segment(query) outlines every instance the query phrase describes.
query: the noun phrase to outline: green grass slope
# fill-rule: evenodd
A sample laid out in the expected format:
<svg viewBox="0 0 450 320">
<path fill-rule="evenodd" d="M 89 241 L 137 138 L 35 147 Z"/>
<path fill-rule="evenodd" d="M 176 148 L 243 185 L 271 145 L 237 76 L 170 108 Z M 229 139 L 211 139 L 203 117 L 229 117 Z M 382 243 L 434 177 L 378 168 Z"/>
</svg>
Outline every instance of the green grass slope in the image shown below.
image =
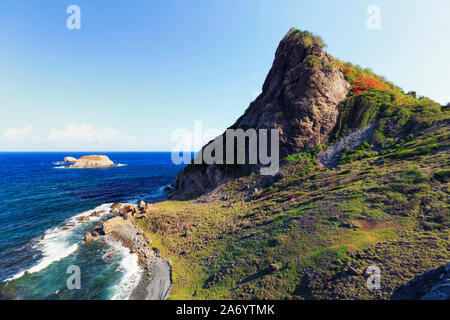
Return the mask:
<svg viewBox="0 0 450 320">
<path fill-rule="evenodd" d="M 396 287 L 407 282 L 415 276 L 450 261 L 449 230 L 450 221 L 449 202 L 449 146 L 450 110 L 426 98 L 417 98 L 413 92 L 405 93 L 399 88 L 368 70 L 336 60 L 334 67 L 341 68 L 353 89 L 340 107 L 340 115 L 330 145 L 338 138 L 373 121 L 378 121 L 373 140 L 343 154 L 337 168 L 331 170 L 324 167 L 315 159 L 320 147 L 315 152 L 292 155 L 284 160 L 277 182 L 267 183 L 265 178 L 254 173 L 249 176 L 238 178 L 220 187 L 211 195 L 191 201 L 167 201 L 157 204 L 154 213 L 136 222 L 159 251 L 172 262 L 174 283 L 171 293 L 173 299 L 388 299 Z M 367 289 L 365 268 L 376 264 L 381 270 L 381 290 Z"/>
</svg>

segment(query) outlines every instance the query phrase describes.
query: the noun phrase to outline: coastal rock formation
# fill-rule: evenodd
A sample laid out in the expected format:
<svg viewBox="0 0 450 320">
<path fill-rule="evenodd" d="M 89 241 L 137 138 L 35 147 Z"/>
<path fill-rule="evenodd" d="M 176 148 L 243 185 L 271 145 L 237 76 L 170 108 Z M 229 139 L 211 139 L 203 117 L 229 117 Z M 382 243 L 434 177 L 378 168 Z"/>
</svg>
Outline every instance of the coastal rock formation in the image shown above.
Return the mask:
<svg viewBox="0 0 450 320">
<path fill-rule="evenodd" d="M 130 299 L 137 300 L 162 300 L 167 298 L 172 284 L 171 266 L 167 259 L 162 259 L 155 249 L 151 247 L 151 242 L 143 236 L 142 232 L 134 225 L 134 218 L 138 219 L 134 213 L 139 212 L 146 213 L 149 208 L 155 209 L 152 204 L 139 201 L 139 207 L 133 204 L 125 203 L 115 203 L 111 205 L 111 211 L 118 211 L 106 216 L 112 218 L 103 221 L 103 223 L 92 227 L 91 232 L 86 233 L 84 239 L 86 244 L 95 240 L 94 238 L 102 236 L 119 241 L 124 246 L 130 249 L 130 252 L 137 255 L 138 259 L 138 263 L 142 268 L 143 272 L 138 283 L 131 294 Z M 114 258 L 115 254 L 112 252 L 106 255 L 110 259 Z M 113 216 L 119 212 L 126 212 L 124 216 Z M 106 213 L 105 209 L 102 213 Z"/>
<path fill-rule="evenodd" d="M 90 233 L 86 233 L 85 237 L 84 239 L 85 243 L 91 242 L 95 239 L 93 237 Z"/>
<path fill-rule="evenodd" d="M 122 203 L 117 202 L 111 205 L 110 213 L 115 214 L 119 213 L 120 209 L 123 205 Z"/>
<path fill-rule="evenodd" d="M 124 215 L 128 213 L 138 213 L 139 211 L 138 207 L 136 205 L 130 204 L 128 204 L 124 206 L 119 210 L 119 214 L 121 215 Z"/>
<path fill-rule="evenodd" d="M 346 97 L 351 87 L 346 81 L 342 70 L 335 62 L 334 58 L 323 50 L 323 44 L 321 39 L 309 33 L 291 29 L 281 41 L 275 55 L 274 63 L 263 85 L 262 92 L 230 129 L 279 129 L 280 135 L 280 159 L 295 153 L 312 151 L 318 144 L 327 142 L 332 131 L 337 121 L 338 113 L 338 106 Z M 174 183 L 170 198 L 185 198 L 202 194 L 214 188 L 225 181 L 231 174 L 220 165 L 214 164 L 209 166 L 203 165 L 189 165 L 188 170 L 184 170 L 179 173 Z"/>
<path fill-rule="evenodd" d="M 146 203 L 142 200 L 139 200 L 137 204 L 137 205 L 141 210 L 141 208 L 145 208 L 146 207 Z"/>
<path fill-rule="evenodd" d="M 121 217 L 115 217 L 113 218 L 108 220 L 104 222 L 103 223 L 103 230 L 104 234 L 109 234 L 118 228 L 126 223 L 126 221 Z"/>
<path fill-rule="evenodd" d="M 151 244 L 133 224 L 129 223 L 126 223 L 114 229 L 109 236 L 119 241 L 133 253 L 137 254 L 139 265 L 143 268 L 144 272 L 139 283 L 132 292 L 131 299 L 140 300 L 163 300 L 167 298 L 172 284 L 171 267 L 168 259 L 161 259 L 151 246 Z"/>
<path fill-rule="evenodd" d="M 88 156 L 84 156 L 77 160 L 74 164 L 69 167 L 72 168 L 88 168 L 105 167 L 109 167 L 117 165 L 115 163 L 110 160 L 108 156 L 102 155 L 86 155 Z"/>
<path fill-rule="evenodd" d="M 391 297 L 392 300 L 450 300 L 450 263 L 449 263 L 436 269 L 428 271 L 421 275 L 416 277 L 408 283 L 398 288 Z"/>
<path fill-rule="evenodd" d="M 122 203 L 118 202 L 114 203 L 111 205 L 111 210 L 118 209 L 120 209 L 123 205 Z"/>
<path fill-rule="evenodd" d="M 72 157 L 65 157 L 63 161 L 65 163 L 74 163 L 78 160 L 76 158 Z"/>
</svg>

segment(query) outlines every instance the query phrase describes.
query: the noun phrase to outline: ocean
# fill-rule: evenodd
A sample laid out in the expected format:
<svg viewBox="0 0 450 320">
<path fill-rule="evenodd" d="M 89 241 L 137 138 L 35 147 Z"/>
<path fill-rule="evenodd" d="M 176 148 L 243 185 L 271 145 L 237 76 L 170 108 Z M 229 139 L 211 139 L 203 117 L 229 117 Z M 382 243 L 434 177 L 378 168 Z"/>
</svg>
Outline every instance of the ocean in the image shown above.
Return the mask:
<svg viewBox="0 0 450 320">
<path fill-rule="evenodd" d="M 50 152 L 8 153 L 2 152 L 0 156 L 0 299 L 127 299 L 140 278 L 142 270 L 137 262 L 137 256 L 119 244 L 105 239 L 99 239 L 85 246 L 83 239 L 87 229 L 100 218 L 93 218 L 88 222 L 82 224 L 76 223 L 78 217 L 109 206 L 112 202 L 128 202 L 135 203 L 140 200 L 153 203 L 165 199 L 164 187 L 170 185 L 181 167 L 172 163 L 170 152 Z M 66 169 L 61 162 L 65 156 L 80 157 L 87 154 L 104 154 L 121 166 L 91 169 Z M 80 289 L 68 289 L 67 279 L 72 275 L 71 266 L 80 267 Z M 114 258 L 109 258 L 110 253 L 114 253 Z"/>
</svg>

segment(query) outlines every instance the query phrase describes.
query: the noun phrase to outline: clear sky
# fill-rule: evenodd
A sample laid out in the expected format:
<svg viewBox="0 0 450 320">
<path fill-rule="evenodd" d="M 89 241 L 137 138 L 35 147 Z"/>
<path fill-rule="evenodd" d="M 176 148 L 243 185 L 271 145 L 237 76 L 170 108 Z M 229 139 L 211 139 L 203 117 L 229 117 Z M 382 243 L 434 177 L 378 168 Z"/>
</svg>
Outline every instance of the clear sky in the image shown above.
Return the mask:
<svg viewBox="0 0 450 320">
<path fill-rule="evenodd" d="M 203 130 L 212 129 L 223 131 L 239 117 L 257 95 L 271 66 L 278 43 L 291 26 L 308 30 L 323 36 L 329 52 L 340 59 L 368 67 L 392 81 L 407 91 L 414 90 L 443 104 L 450 101 L 450 18 L 450 0 L 415 1 L 411 0 L 341 0 L 318 1 L 232 0 L 126 0 L 111 1 L 101 0 L 0 0 L 0 150 L 31 150 L 38 151 L 67 150 L 114 150 L 171 151 L 176 143 L 170 139 L 176 129 L 193 130 L 194 120 L 202 121 Z M 81 30 L 70 30 L 66 27 L 67 7 L 74 4 L 81 8 Z M 369 29 L 366 22 L 369 17 L 366 9 L 371 5 L 378 5 L 381 15 L 381 29 Z"/>
</svg>

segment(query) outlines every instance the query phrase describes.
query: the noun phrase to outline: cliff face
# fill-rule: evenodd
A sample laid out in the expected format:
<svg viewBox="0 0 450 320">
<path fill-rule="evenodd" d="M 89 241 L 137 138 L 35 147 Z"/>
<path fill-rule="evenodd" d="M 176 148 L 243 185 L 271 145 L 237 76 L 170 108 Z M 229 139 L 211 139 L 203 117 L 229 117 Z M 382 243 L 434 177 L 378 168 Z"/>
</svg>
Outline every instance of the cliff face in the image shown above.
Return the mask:
<svg viewBox="0 0 450 320">
<path fill-rule="evenodd" d="M 317 144 L 326 142 L 337 121 L 338 112 L 337 105 L 346 98 L 351 86 L 345 81 L 342 71 L 335 65 L 333 57 L 323 51 L 321 43 L 310 36 L 305 36 L 297 30 L 291 29 L 280 43 L 276 53 L 273 65 L 264 83 L 262 93 L 250 106 L 242 117 L 237 120 L 233 127 L 248 127 L 260 129 L 265 128 L 278 128 L 280 132 L 280 156 L 284 156 L 313 149 Z"/>
<path fill-rule="evenodd" d="M 345 80 L 342 70 L 336 65 L 333 57 L 323 51 L 322 40 L 309 33 L 291 29 L 280 43 L 276 51 L 274 63 L 265 81 L 260 95 L 248 108 L 244 114 L 229 128 L 256 129 L 279 129 L 280 135 L 280 158 L 293 154 L 314 149 L 318 144 L 327 142 L 337 120 L 338 114 L 338 106 L 346 97 L 351 87 Z M 202 194 L 224 182 L 231 175 L 220 165 L 213 164 L 208 166 L 190 165 L 189 170 L 184 170 L 179 173 L 173 185 L 172 198 L 183 198 Z"/>
</svg>

